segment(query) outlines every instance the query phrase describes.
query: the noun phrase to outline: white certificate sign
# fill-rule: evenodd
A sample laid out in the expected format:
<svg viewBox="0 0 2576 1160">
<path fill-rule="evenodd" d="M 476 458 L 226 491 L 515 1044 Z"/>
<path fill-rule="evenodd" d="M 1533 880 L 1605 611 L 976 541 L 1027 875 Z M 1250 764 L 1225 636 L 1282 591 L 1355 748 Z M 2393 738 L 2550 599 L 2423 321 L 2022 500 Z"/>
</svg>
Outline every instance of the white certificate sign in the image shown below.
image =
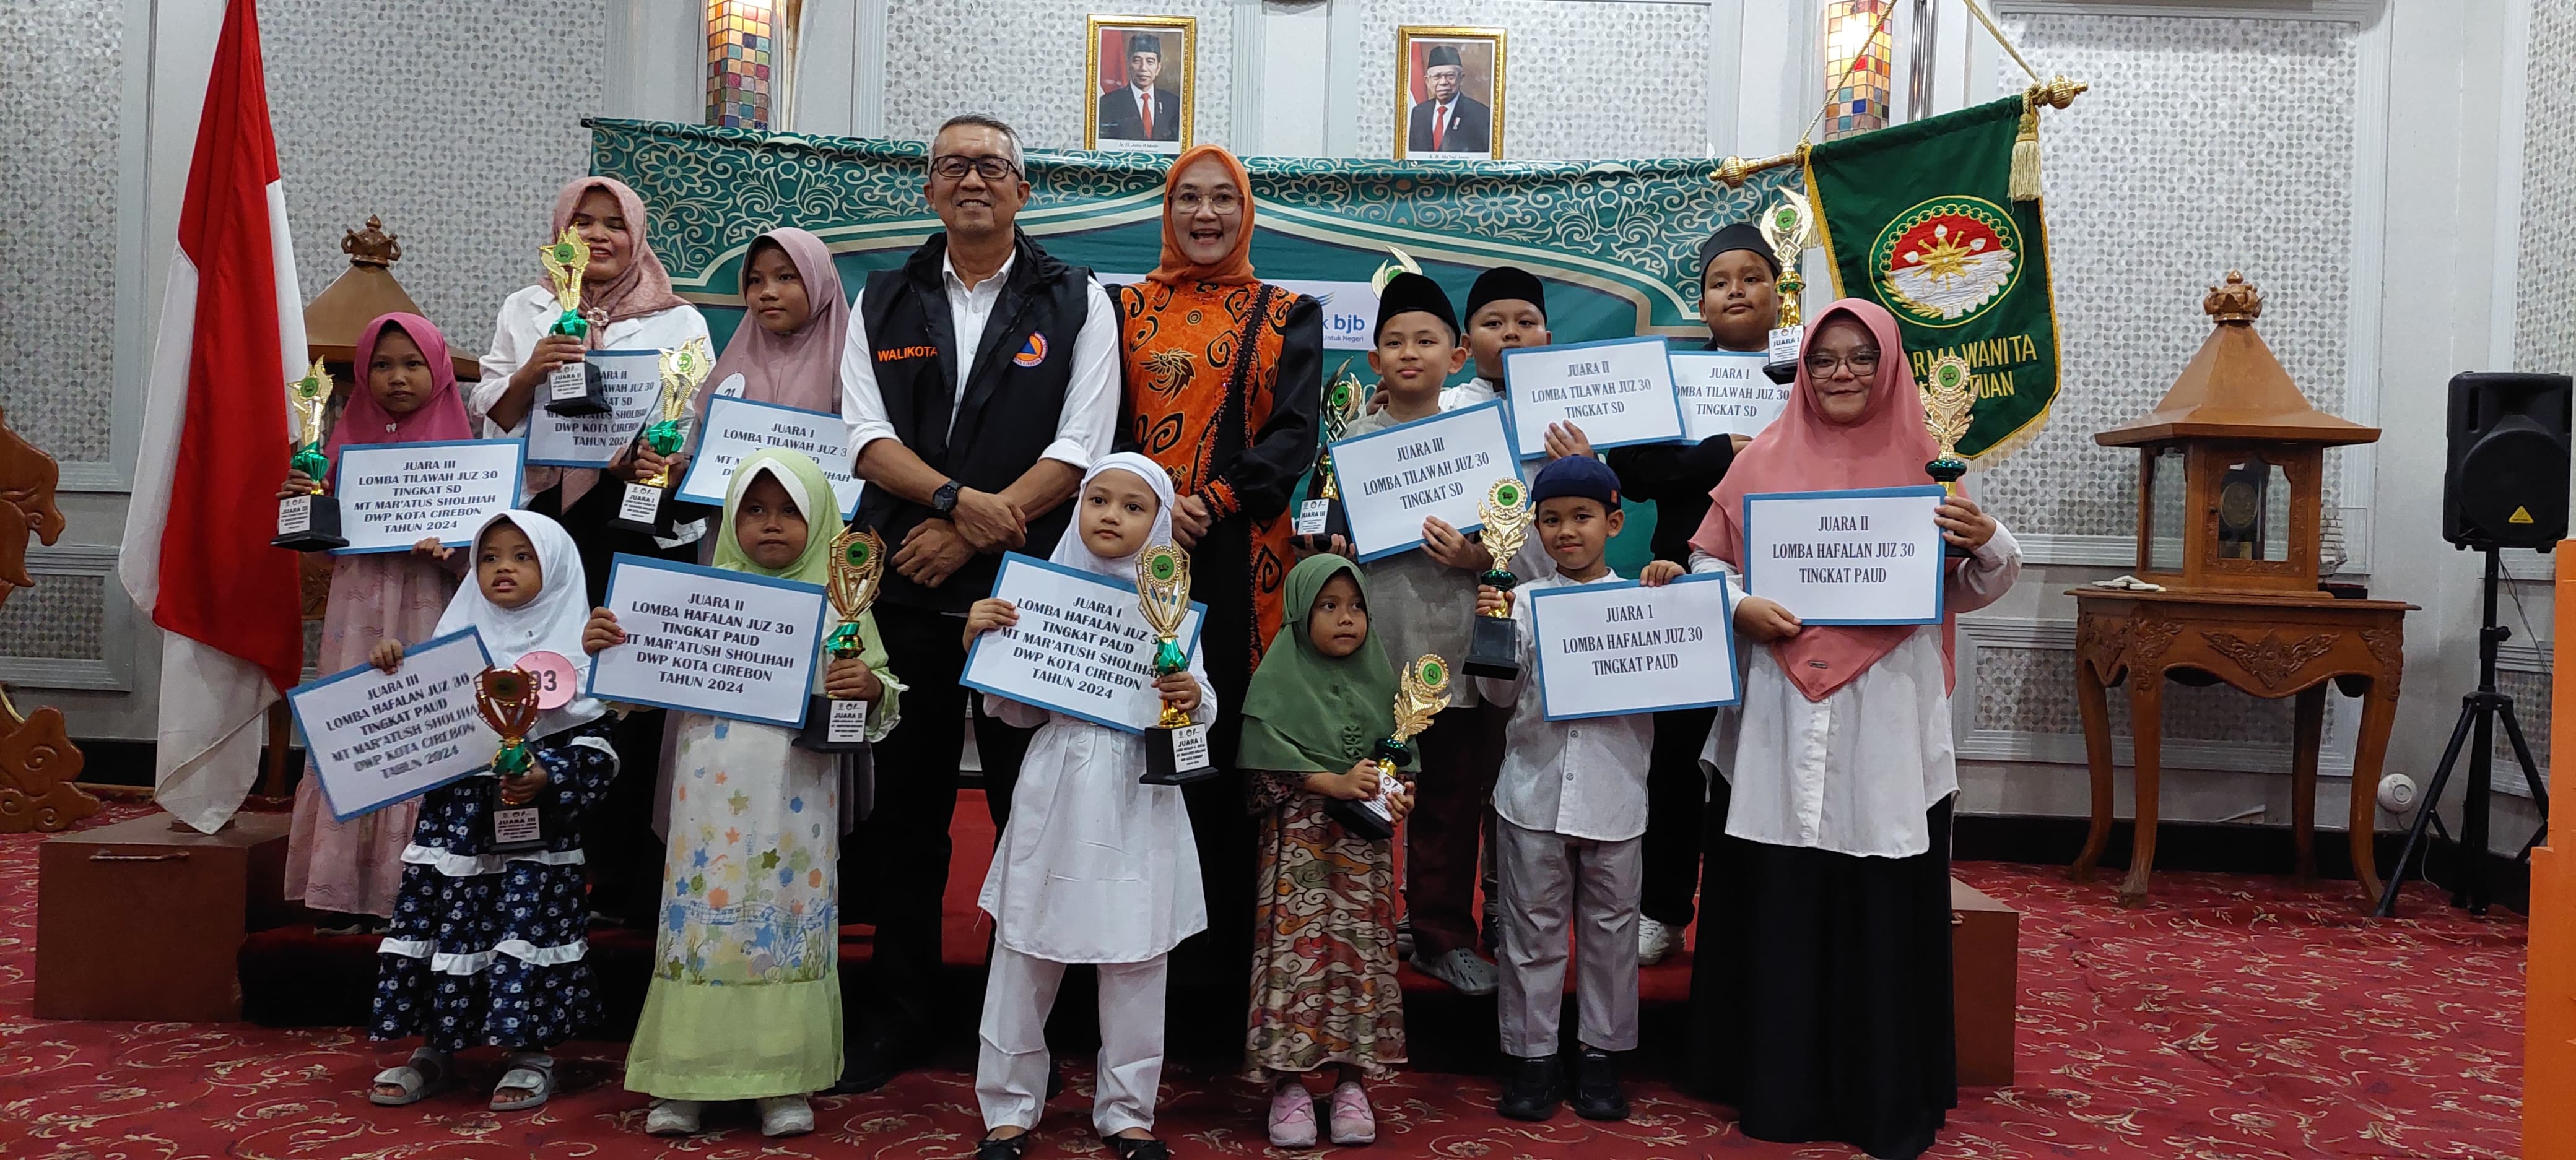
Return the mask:
<svg viewBox="0 0 2576 1160">
<path fill-rule="evenodd" d="M 1544 718 L 1559 720 L 1730 705 L 1739 702 L 1725 575 L 1713 573 L 1679 578 L 1657 588 L 1627 581 L 1531 590 L 1528 595 Z"/>
<path fill-rule="evenodd" d="M 409 648 L 396 672 L 388 673 L 363 664 L 289 691 L 287 696 L 335 819 L 343 821 L 413 798 L 490 766 L 499 742 L 477 710 L 475 678 L 491 666 L 478 634 L 471 628 Z"/>
<path fill-rule="evenodd" d="M 821 586 L 619 553 L 613 563 L 605 603 L 629 637 L 626 643 L 601 651 L 593 661 L 587 694 L 604 699 L 794 728 L 803 726 L 824 623 L 824 598 Z"/>
<path fill-rule="evenodd" d="M 643 427 L 660 396 L 660 350 L 604 350 L 587 352 L 587 360 L 600 369 L 609 412 L 586 416 L 560 416 L 539 405 L 533 406 L 527 419 L 527 461 L 535 465 L 597 468 L 606 467 Z"/>
<path fill-rule="evenodd" d="M 1751 494 L 1744 497 L 1745 581 L 1747 592 L 1774 600 L 1809 625 L 1891 625 L 1936 623 L 1941 619 L 1945 552 L 1934 514 L 1945 493 L 1938 485 L 1825 492 Z"/>
<path fill-rule="evenodd" d="M 1671 355 L 1676 391 L 1682 407 L 1685 440 L 1695 443 L 1721 434 L 1757 435 L 1783 411 L 1794 384 L 1774 384 L 1763 371 L 1768 357 L 1761 353 L 1722 351 L 1675 351 Z"/>
<path fill-rule="evenodd" d="M 1673 442 L 1683 437 L 1683 425 L 1667 343 L 1661 337 L 1643 337 L 1504 351 L 1505 373 L 1517 446 L 1532 457 L 1545 454 L 1544 434 L 1549 425 L 1567 422 L 1581 429 L 1595 450 L 1638 444 Z"/>
<path fill-rule="evenodd" d="M 1150 666 L 1159 638 L 1144 616 L 1136 590 L 1096 575 L 1016 553 L 1006 553 L 991 594 L 1016 606 L 1016 625 L 978 635 L 965 663 L 962 685 L 1129 733 L 1140 733 L 1157 722 L 1162 705 Z M 1180 626 L 1179 638 L 1185 657 L 1195 651 L 1206 605 L 1193 601 Z"/>
<path fill-rule="evenodd" d="M 332 551 L 337 555 L 402 551 L 425 538 L 435 538 L 449 547 L 465 546 L 486 517 L 518 505 L 526 445 L 517 439 L 344 446 L 336 471 L 345 546 Z"/>
<path fill-rule="evenodd" d="M 1494 400 L 1334 442 L 1329 445 L 1359 560 L 1366 562 L 1420 546 L 1425 519 L 1438 517 L 1462 533 L 1482 527 L 1478 507 L 1496 480 L 1521 478 L 1518 457 L 1504 423 L 1503 403 Z"/>
<path fill-rule="evenodd" d="M 795 450 L 814 460 L 831 484 L 845 520 L 855 514 L 861 484 L 852 475 L 853 459 L 847 448 L 848 428 L 839 415 L 729 397 L 711 397 L 691 461 L 676 497 L 684 501 L 720 507 L 724 504 L 733 472 L 739 464 L 765 449 Z"/>
</svg>

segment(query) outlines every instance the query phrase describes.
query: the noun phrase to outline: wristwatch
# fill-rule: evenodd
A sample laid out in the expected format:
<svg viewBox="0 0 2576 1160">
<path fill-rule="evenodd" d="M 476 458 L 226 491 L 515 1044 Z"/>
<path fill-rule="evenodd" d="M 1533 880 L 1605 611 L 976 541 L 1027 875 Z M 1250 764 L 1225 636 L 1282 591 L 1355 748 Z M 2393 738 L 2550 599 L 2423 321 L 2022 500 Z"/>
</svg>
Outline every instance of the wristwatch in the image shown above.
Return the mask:
<svg viewBox="0 0 2576 1160">
<path fill-rule="evenodd" d="M 950 480 L 936 490 L 932 498 L 931 506 L 937 514 L 944 517 L 952 514 L 957 506 L 962 488 L 956 481 Z"/>
</svg>

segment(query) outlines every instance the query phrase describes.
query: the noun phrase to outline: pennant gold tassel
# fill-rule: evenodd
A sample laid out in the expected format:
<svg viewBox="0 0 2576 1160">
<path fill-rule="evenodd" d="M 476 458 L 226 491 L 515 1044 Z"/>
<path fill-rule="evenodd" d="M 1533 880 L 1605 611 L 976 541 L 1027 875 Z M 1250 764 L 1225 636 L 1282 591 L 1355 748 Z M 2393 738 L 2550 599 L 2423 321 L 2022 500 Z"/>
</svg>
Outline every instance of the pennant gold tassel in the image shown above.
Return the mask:
<svg viewBox="0 0 2576 1160">
<path fill-rule="evenodd" d="M 2061 109 L 2068 107 L 2076 96 L 2089 88 L 2086 84 L 2060 75 L 2046 82 L 2033 83 L 2025 92 L 2024 103 L 2010 165 L 2010 197 L 2016 201 L 2038 201 L 2041 196 L 2041 179 L 2039 133 L 2040 108 L 2045 105 Z"/>
</svg>

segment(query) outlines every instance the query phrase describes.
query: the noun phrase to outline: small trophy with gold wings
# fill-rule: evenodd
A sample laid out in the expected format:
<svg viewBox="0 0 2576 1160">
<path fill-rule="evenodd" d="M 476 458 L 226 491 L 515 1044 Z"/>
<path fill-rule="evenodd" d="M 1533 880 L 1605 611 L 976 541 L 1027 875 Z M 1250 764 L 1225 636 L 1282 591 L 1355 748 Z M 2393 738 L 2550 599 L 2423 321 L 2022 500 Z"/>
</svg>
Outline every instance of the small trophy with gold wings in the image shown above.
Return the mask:
<svg viewBox="0 0 2576 1160">
<path fill-rule="evenodd" d="M 541 714 L 536 680 L 527 672 L 515 667 L 492 667 L 476 677 L 476 702 L 479 715 L 499 735 L 501 743 L 493 761 L 488 803 L 492 829 L 489 853 L 506 854 L 538 849 L 546 844 L 541 807 L 533 801 L 513 805 L 504 796 L 505 781 L 529 772 L 535 761 L 525 740 Z"/>
<path fill-rule="evenodd" d="M 1341 535 L 1347 542 L 1350 532 L 1348 514 L 1340 497 L 1329 444 L 1343 437 L 1362 409 L 1366 388 L 1346 360 L 1325 385 L 1319 411 L 1322 433 L 1314 475 L 1316 482 L 1313 497 L 1300 503 L 1294 530 L 1309 551 L 1328 551 L 1332 537 Z"/>
<path fill-rule="evenodd" d="M 305 376 L 289 384 L 289 408 L 297 430 L 289 467 L 314 481 L 314 492 L 280 499 L 275 546 L 297 551 L 319 551 L 347 546 L 348 541 L 342 535 L 337 497 L 329 493 L 331 464 L 325 452 L 324 418 L 335 387 L 321 360 L 314 361 Z"/>
<path fill-rule="evenodd" d="M 858 658 L 863 649 L 860 620 L 876 597 L 886 557 L 884 541 L 876 531 L 848 527 L 829 544 L 825 591 L 839 622 L 823 643 L 824 652 L 836 659 Z M 816 694 L 810 698 L 805 725 L 795 744 L 809 751 L 833 753 L 862 752 L 870 748 L 866 729 L 871 703 Z"/>
<path fill-rule="evenodd" d="M 1170 542 L 1147 547 L 1138 555 L 1135 581 L 1143 614 L 1158 636 L 1150 667 L 1157 678 L 1187 671 L 1187 658 L 1179 643 L 1179 635 L 1190 607 L 1189 554 Z M 1214 777 L 1218 772 L 1212 760 L 1207 726 L 1194 724 L 1189 714 L 1166 701 L 1156 724 L 1145 731 L 1148 767 L 1140 782 L 1155 785 L 1184 785 Z"/>
<path fill-rule="evenodd" d="M 1794 381 L 1803 335 L 1801 301 L 1804 285 L 1800 264 L 1805 251 L 1814 244 L 1816 234 L 1812 205 L 1802 193 L 1784 190 L 1780 201 L 1763 213 L 1757 224 L 1779 268 L 1776 286 L 1779 302 L 1779 325 L 1769 333 L 1766 376 L 1781 385 Z"/>
<path fill-rule="evenodd" d="M 575 228 L 568 225 L 556 240 L 540 248 L 540 258 L 561 311 L 547 333 L 586 340 L 594 322 L 580 311 L 583 281 L 590 258 L 588 246 Z M 602 415 L 611 409 L 600 369 L 586 360 L 557 366 L 538 390 L 547 411 L 564 416 Z"/>
<path fill-rule="evenodd" d="M 1508 592 L 1517 582 L 1509 566 L 1525 541 L 1532 519 L 1525 486 L 1516 478 L 1496 481 L 1478 507 L 1482 524 L 1481 541 L 1492 561 L 1491 569 L 1479 574 L 1476 582 Z M 1469 675 L 1510 680 L 1520 677 L 1517 628 L 1507 611 L 1478 613 L 1473 623 L 1470 649 L 1462 667 Z"/>
<path fill-rule="evenodd" d="M 1377 742 L 1374 753 L 1379 779 L 1379 793 L 1375 798 L 1359 801 L 1326 799 L 1327 811 L 1347 828 L 1373 841 L 1392 837 L 1396 822 L 1388 797 L 1402 789 L 1396 768 L 1407 760 L 1406 742 L 1429 727 L 1435 715 L 1445 706 L 1450 673 L 1447 663 L 1436 654 L 1425 654 L 1415 659 L 1402 673 L 1394 710 L 1395 725 L 1393 733 Z"/>
<path fill-rule="evenodd" d="M 1959 481 L 1970 465 L 1956 453 L 1956 445 L 1970 431 L 1975 395 L 1971 364 L 1955 352 L 1933 360 L 1928 377 L 1920 386 L 1926 429 L 1936 442 L 1938 455 L 1924 466 L 1928 475 L 1952 495 L 1959 494 Z M 1945 544 L 1947 556 L 1966 556 L 1970 552 L 1956 544 Z"/>
<path fill-rule="evenodd" d="M 687 445 L 693 398 L 713 367 L 714 359 L 707 339 L 700 336 L 682 346 L 661 350 L 659 364 L 661 383 L 657 421 L 645 426 L 637 441 L 667 459 Z M 672 534 L 676 512 L 669 498 L 674 481 L 668 465 L 652 476 L 626 484 L 614 527 L 667 538 Z"/>
</svg>

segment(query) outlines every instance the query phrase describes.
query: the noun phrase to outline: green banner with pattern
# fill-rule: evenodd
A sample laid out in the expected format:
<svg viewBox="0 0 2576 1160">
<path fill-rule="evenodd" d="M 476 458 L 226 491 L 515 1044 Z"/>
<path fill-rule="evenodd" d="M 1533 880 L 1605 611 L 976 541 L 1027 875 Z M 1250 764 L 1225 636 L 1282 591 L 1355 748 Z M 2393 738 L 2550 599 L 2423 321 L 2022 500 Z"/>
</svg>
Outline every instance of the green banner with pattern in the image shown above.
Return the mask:
<svg viewBox="0 0 2576 1160">
<path fill-rule="evenodd" d="M 2037 435 L 2058 392 L 2060 362 L 2041 203 L 2010 199 L 2010 169 L 2024 98 L 2016 97 L 1814 146 L 1806 165 L 1839 296 L 1873 299 L 1896 315 L 1918 381 L 1928 382 L 1933 361 L 1954 354 L 1967 360 L 1977 398 L 1968 432 L 1957 447 L 1963 459 L 1992 461 Z"/>
</svg>

